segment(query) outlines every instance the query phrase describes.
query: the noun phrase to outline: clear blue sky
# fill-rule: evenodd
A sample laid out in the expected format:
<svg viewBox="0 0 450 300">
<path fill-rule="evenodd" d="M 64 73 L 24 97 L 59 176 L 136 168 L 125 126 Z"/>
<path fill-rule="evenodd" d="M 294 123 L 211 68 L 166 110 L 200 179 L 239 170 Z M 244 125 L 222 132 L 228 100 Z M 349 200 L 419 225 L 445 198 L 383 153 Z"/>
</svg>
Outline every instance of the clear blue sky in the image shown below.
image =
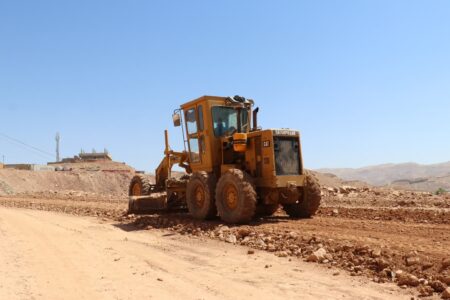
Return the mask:
<svg viewBox="0 0 450 300">
<path fill-rule="evenodd" d="M 432 163 L 450 160 L 450 1 L 380 1 L 131 1 L 9 1 L 1 0 L 0 5 L 0 132 L 52 153 L 54 149 L 54 134 L 61 132 L 61 150 L 64 157 L 76 155 L 82 147 L 86 150 L 107 148 L 116 160 L 125 161 L 138 169 L 153 170 L 162 157 L 164 128 L 170 129 L 173 148 L 181 148 L 179 128 L 172 128 L 171 113 L 179 104 L 202 95 L 241 95 L 255 99 L 260 108 L 260 124 L 264 127 L 289 127 L 301 130 L 306 168 L 353 167 L 390 162 L 407 162 Z M 0 155 L 6 155 L 6 162 L 27 162 L 42 163 L 49 160 L 0 136 Z"/>
</svg>

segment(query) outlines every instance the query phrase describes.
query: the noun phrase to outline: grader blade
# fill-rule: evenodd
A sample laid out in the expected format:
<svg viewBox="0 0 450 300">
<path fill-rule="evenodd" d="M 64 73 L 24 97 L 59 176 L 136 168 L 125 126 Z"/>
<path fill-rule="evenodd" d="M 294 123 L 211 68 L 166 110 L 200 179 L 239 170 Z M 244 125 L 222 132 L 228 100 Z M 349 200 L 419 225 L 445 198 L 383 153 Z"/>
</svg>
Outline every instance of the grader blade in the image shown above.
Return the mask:
<svg viewBox="0 0 450 300">
<path fill-rule="evenodd" d="M 168 206 L 167 201 L 167 195 L 164 191 L 160 193 L 153 193 L 149 195 L 143 196 L 130 196 L 129 199 L 128 213 L 138 214 L 142 214 L 158 212 L 166 210 Z"/>
</svg>

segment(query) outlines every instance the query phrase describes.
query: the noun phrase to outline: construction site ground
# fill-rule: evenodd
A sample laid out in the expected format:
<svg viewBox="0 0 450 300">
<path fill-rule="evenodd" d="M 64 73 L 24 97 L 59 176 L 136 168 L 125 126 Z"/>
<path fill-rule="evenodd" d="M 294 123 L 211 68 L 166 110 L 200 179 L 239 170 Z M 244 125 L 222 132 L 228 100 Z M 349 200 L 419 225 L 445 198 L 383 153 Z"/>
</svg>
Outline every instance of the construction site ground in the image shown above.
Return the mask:
<svg viewBox="0 0 450 300">
<path fill-rule="evenodd" d="M 2 207 L 0 211 L 1 254 L 0 259 L 0 299 L 220 299 L 292 299 L 300 297 L 304 299 L 398 299 L 399 295 L 408 300 L 409 294 L 392 285 L 382 287 L 363 278 L 352 278 L 345 275 L 333 276 L 334 271 L 300 261 L 290 261 L 260 250 L 250 256 L 245 248 L 206 239 L 190 238 L 164 230 L 142 231 L 125 223 L 95 218 L 77 217 L 51 212 Z"/>
<path fill-rule="evenodd" d="M 445 195 L 436 196 L 429 193 L 398 191 L 361 185 L 347 186 L 338 183 L 322 186 L 323 198 L 322 205 L 315 217 L 310 219 L 292 220 L 280 209 L 274 216 L 256 219 L 251 224 L 238 226 L 225 225 L 218 218 L 210 221 L 196 221 L 184 212 L 144 215 L 127 215 L 126 180 L 121 173 L 107 179 L 115 184 L 123 182 L 123 194 L 115 188 L 108 189 L 107 181 L 98 181 L 105 185 L 101 193 L 83 192 L 81 188 L 70 185 L 71 190 L 21 192 L 0 196 L 0 224 L 2 269 L 0 273 L 0 299 L 53 298 L 61 293 L 63 288 L 74 292 L 64 297 L 134 299 L 139 297 L 208 299 L 221 298 L 272 298 L 383 299 L 408 299 L 421 295 L 428 299 L 439 299 L 445 296 L 450 280 L 450 197 Z M 83 188 L 90 182 L 97 184 L 98 180 L 81 181 Z"/>
</svg>

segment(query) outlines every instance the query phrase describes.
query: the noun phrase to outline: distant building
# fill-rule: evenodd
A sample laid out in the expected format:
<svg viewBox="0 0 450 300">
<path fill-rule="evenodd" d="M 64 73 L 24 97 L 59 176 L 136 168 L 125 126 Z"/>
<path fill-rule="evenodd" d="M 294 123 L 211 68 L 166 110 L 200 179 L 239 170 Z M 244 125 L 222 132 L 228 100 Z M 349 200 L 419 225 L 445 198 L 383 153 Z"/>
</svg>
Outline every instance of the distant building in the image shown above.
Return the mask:
<svg viewBox="0 0 450 300">
<path fill-rule="evenodd" d="M 4 167 L 4 166 L 1 162 L 0 164 L 0 169 L 3 169 Z"/>
<path fill-rule="evenodd" d="M 112 161 L 112 158 L 110 154 L 106 150 L 103 152 L 96 152 L 94 151 L 90 153 L 85 153 L 87 152 L 82 151 L 76 156 L 72 158 L 63 158 L 61 162 L 51 163 L 48 164 L 70 163 L 76 163 L 91 162 L 108 161 Z"/>
<path fill-rule="evenodd" d="M 101 160 L 112 161 L 112 157 L 107 152 L 103 152 L 101 153 L 80 153 L 79 156 L 82 161 L 96 161 Z"/>
</svg>

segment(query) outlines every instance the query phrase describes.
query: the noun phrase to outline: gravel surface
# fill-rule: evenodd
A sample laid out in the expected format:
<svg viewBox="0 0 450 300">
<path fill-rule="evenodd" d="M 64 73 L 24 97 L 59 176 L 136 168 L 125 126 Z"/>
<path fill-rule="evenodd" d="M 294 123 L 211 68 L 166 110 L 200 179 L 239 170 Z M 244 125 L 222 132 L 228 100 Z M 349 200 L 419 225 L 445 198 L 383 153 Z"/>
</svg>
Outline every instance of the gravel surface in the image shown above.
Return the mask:
<svg viewBox="0 0 450 300">
<path fill-rule="evenodd" d="M 126 215 L 127 200 L 123 193 L 102 193 L 66 190 L 37 192 L 0 197 L 0 205 L 4 206 L 55 211 L 75 215 L 98 217 L 142 230 L 166 230 L 177 234 L 200 239 L 211 239 L 234 245 L 240 245 L 249 248 L 248 255 L 252 255 L 255 251 L 264 251 L 285 259 L 294 261 L 301 260 L 335 270 L 336 274 L 343 272 L 356 277 L 362 276 L 378 283 L 394 283 L 403 288 L 414 288 L 418 296 L 444 297 L 450 282 L 450 199 L 448 195 L 437 196 L 430 193 L 391 190 L 360 185 L 356 186 L 322 186 L 323 202 L 317 214 L 313 219 L 291 220 L 280 209 L 274 216 L 254 220 L 250 225 L 236 226 L 225 225 L 218 219 L 210 221 L 195 221 L 186 213 L 166 213 L 150 215 Z"/>
</svg>

